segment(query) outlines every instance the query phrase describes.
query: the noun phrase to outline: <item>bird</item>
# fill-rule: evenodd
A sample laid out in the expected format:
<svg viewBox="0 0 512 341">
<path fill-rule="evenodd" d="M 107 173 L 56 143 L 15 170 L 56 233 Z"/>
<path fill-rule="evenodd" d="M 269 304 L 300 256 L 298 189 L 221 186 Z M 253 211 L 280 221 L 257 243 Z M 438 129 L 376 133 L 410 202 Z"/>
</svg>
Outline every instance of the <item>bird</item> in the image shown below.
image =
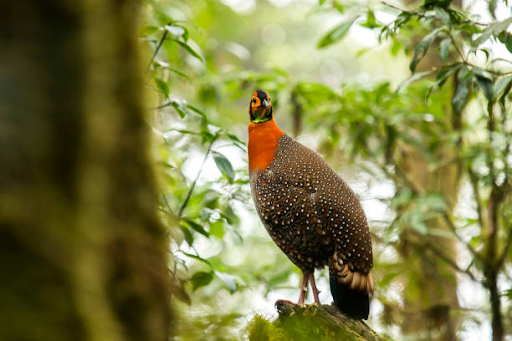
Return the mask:
<svg viewBox="0 0 512 341">
<path fill-rule="evenodd" d="M 369 315 L 370 302 L 374 289 L 372 274 L 373 261 L 371 237 L 366 216 L 359 200 L 351 188 L 327 163 L 318 153 L 298 142 L 281 130 L 274 119 L 274 112 L 269 94 L 261 89 L 253 93 L 248 109 L 250 121 L 249 126 L 248 153 L 250 185 L 254 203 L 259 217 L 273 241 L 302 272 L 302 278 L 298 305 L 303 306 L 310 283 L 315 303 L 321 305 L 314 277 L 314 270 L 328 266 L 330 287 L 335 306 L 344 314 L 355 319 L 367 319 Z"/>
</svg>

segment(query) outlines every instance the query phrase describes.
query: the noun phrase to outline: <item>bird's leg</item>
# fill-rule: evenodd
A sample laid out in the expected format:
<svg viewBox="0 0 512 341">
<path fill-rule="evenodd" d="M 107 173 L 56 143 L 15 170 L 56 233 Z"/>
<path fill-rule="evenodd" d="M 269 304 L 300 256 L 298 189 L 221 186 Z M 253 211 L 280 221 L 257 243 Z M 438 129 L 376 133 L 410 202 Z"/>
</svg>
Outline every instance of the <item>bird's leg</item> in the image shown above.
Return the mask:
<svg viewBox="0 0 512 341">
<path fill-rule="evenodd" d="M 309 275 L 310 277 L 309 273 L 305 272 L 302 272 L 302 279 L 301 283 L 300 294 L 299 299 L 297 304 L 300 306 L 303 306 L 304 304 L 305 299 L 307 291 L 308 285 Z"/>
<path fill-rule="evenodd" d="M 309 282 L 310 282 L 314 298 L 315 303 L 319 305 L 320 305 L 320 302 L 318 292 L 315 281 L 314 277 L 314 273 L 310 273 L 309 276 Z"/>
</svg>

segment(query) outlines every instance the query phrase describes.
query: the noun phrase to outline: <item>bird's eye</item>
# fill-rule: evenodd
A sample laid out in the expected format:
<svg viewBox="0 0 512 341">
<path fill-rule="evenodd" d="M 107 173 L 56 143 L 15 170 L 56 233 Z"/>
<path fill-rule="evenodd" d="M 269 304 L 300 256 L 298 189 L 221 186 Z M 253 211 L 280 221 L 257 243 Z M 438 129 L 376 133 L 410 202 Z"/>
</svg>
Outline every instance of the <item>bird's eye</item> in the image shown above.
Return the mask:
<svg viewBox="0 0 512 341">
<path fill-rule="evenodd" d="M 252 103 L 256 103 L 256 99 L 252 99 L 251 101 Z"/>
</svg>

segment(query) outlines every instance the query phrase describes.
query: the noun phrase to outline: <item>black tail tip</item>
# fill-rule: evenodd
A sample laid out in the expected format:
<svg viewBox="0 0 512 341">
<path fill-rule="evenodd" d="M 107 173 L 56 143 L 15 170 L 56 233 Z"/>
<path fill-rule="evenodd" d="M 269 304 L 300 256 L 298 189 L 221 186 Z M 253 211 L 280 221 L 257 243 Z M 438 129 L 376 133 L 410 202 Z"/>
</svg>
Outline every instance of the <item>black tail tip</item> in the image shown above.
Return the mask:
<svg viewBox="0 0 512 341">
<path fill-rule="evenodd" d="M 354 319 L 368 319 L 369 313 L 370 300 L 368 294 L 365 292 L 352 290 L 346 285 L 339 284 L 336 278 L 330 277 L 330 283 L 331 293 L 333 297 L 335 306 L 344 314 Z"/>
</svg>

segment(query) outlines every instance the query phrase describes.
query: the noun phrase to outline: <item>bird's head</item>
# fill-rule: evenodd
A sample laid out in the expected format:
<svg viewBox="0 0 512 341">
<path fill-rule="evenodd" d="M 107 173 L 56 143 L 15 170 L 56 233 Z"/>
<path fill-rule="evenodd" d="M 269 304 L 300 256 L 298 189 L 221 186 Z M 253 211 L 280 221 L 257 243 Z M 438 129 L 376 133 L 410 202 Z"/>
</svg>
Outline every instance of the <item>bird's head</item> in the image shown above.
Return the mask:
<svg viewBox="0 0 512 341">
<path fill-rule="evenodd" d="M 262 90 L 258 90 L 253 93 L 249 106 L 249 113 L 251 122 L 256 123 L 262 123 L 271 120 L 273 116 L 273 110 L 269 94 Z"/>
</svg>

